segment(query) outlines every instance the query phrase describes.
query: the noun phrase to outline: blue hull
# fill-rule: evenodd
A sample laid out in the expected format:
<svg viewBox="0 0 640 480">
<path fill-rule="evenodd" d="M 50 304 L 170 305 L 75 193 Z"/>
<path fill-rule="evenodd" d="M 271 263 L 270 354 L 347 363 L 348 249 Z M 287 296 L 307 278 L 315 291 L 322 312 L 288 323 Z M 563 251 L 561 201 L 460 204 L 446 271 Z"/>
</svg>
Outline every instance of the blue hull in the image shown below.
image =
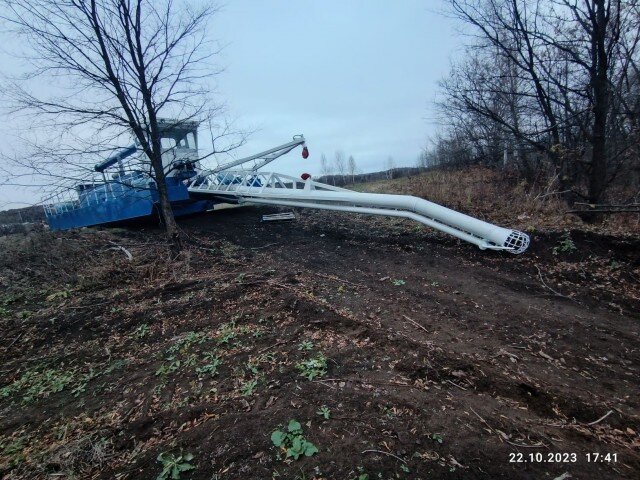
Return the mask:
<svg viewBox="0 0 640 480">
<path fill-rule="evenodd" d="M 106 224 L 157 215 L 158 207 L 158 193 L 155 186 L 145 188 L 113 183 L 87 187 L 83 189 L 77 201 L 58 204 L 46 207 L 47 220 L 51 230 L 66 230 L 76 228 Z M 208 200 L 197 200 L 191 199 L 186 186 L 172 179 L 167 179 L 167 185 L 173 210 L 176 217 L 204 212 L 211 209 L 216 202 Z"/>
</svg>

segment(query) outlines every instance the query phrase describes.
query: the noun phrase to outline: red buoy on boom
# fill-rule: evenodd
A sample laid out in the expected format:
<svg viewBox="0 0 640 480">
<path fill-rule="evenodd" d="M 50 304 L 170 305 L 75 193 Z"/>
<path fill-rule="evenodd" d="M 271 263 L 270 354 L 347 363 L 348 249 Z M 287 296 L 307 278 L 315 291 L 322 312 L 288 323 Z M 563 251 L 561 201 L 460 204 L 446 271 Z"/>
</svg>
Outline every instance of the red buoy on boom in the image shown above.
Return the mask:
<svg viewBox="0 0 640 480">
<path fill-rule="evenodd" d="M 302 152 L 302 157 L 303 159 L 307 159 L 309 155 L 308 147 L 304 146 Z"/>
</svg>

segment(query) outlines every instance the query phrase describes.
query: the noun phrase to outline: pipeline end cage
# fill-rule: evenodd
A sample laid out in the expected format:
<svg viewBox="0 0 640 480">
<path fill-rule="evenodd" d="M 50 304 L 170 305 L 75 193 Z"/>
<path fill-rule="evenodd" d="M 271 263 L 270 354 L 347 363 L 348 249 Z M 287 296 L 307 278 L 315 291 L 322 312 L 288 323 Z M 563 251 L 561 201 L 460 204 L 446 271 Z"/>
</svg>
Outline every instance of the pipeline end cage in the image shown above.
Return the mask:
<svg viewBox="0 0 640 480">
<path fill-rule="evenodd" d="M 513 253 L 516 254 L 520 254 L 527 250 L 530 243 L 530 239 L 528 235 L 522 232 L 517 231 L 513 231 L 508 237 L 505 242 L 503 246 Z"/>
</svg>

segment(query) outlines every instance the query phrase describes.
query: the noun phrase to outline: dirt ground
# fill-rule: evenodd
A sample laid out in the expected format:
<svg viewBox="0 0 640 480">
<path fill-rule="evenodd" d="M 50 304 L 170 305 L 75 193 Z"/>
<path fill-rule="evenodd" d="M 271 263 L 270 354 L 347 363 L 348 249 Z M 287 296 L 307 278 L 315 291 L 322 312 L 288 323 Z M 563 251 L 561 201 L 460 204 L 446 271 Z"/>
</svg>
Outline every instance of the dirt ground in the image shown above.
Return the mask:
<svg viewBox="0 0 640 480">
<path fill-rule="evenodd" d="M 260 223 L 261 214 L 275 210 L 245 207 L 180 222 L 191 243 L 181 259 L 168 265 L 160 231 L 152 227 L 6 236 L 0 240 L 0 472 L 2 479 L 53 478 L 155 479 L 172 458 L 183 468 L 179 479 L 552 479 L 638 478 L 640 470 L 640 240 L 580 232 L 533 232 L 531 250 L 520 256 L 484 251 L 406 221 L 305 211 L 291 223 Z M 295 459 L 273 443 L 291 425 L 298 447 L 313 444 L 318 452 Z"/>
</svg>

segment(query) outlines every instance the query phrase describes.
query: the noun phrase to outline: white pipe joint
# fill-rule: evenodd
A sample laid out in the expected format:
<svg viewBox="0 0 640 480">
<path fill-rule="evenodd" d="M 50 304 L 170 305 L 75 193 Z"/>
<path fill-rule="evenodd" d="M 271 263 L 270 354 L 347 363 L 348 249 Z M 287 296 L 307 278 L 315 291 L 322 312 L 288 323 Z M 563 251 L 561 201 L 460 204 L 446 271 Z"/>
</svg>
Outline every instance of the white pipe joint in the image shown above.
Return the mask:
<svg viewBox="0 0 640 480">
<path fill-rule="evenodd" d="M 405 217 L 410 218 L 475 244 L 482 249 L 506 250 L 518 254 L 523 253 L 528 248 L 530 241 L 529 236 L 521 232 L 500 227 L 417 197 L 402 195 L 363 193 L 345 190 L 336 191 L 238 186 L 234 192 L 242 203 L 257 203 L 309 208 L 325 209 L 358 213 Z"/>
</svg>

